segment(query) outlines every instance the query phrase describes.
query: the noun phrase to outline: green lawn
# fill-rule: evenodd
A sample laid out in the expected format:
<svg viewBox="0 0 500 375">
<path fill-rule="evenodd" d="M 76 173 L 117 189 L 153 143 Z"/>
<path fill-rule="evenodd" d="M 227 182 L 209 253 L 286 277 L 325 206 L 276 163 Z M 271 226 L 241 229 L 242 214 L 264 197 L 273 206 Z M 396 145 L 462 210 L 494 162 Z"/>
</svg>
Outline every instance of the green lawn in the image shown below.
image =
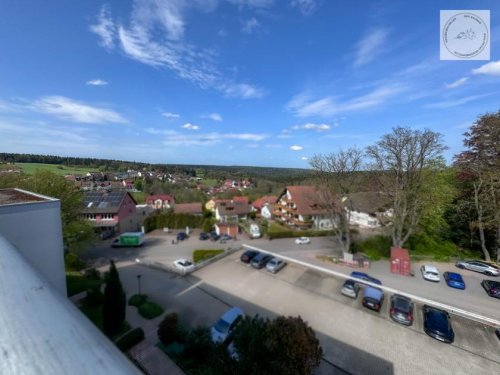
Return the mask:
<svg viewBox="0 0 500 375">
<path fill-rule="evenodd" d="M 144 204 L 146 199 L 146 194 L 143 192 L 131 192 L 131 194 L 138 204 Z"/>
<path fill-rule="evenodd" d="M 40 169 L 44 170 L 48 170 L 58 175 L 79 174 L 85 174 L 91 171 L 95 171 L 95 169 L 90 169 L 87 167 L 70 167 L 62 165 L 53 164 L 31 163 L 16 163 L 15 165 L 19 167 L 24 173 L 29 174 L 34 174 L 36 170 Z"/>
</svg>

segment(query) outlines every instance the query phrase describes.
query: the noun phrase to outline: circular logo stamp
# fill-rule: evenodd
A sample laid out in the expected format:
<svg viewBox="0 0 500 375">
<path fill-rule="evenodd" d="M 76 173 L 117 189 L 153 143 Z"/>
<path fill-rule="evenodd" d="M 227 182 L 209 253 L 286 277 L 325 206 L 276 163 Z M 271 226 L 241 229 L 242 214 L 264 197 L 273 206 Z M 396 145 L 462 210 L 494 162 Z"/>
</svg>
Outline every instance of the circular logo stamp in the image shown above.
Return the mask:
<svg viewBox="0 0 500 375">
<path fill-rule="evenodd" d="M 472 13 L 464 12 L 455 14 L 446 21 L 442 31 L 442 36 L 444 45 L 449 52 L 455 56 L 461 58 L 471 58 L 476 56 L 484 50 L 488 44 L 489 35 L 488 28 L 484 21 L 477 15 Z"/>
</svg>

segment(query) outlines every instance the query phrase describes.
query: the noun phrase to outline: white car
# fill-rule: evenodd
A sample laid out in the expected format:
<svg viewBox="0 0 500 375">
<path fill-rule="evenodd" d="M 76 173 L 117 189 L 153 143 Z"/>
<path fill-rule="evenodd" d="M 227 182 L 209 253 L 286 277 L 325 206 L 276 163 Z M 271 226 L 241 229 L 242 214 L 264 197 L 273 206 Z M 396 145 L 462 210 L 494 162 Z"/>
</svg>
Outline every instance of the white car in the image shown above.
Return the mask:
<svg viewBox="0 0 500 375">
<path fill-rule="evenodd" d="M 195 266 L 194 263 L 186 259 L 180 259 L 175 261 L 174 262 L 174 267 L 185 272 L 190 272 L 195 270 Z"/>
<path fill-rule="evenodd" d="M 435 267 L 431 265 L 423 265 L 420 270 L 424 279 L 430 281 L 438 282 L 440 281 L 440 277 L 439 270 Z"/>
<path fill-rule="evenodd" d="M 216 343 L 226 342 L 229 338 L 233 332 L 238 323 L 243 319 L 244 315 L 243 311 L 239 307 L 234 307 L 224 313 L 221 317 L 214 325 L 211 329 L 211 333 L 212 341 Z"/>
<path fill-rule="evenodd" d="M 295 240 L 295 243 L 299 245 L 306 244 L 310 244 L 311 242 L 309 238 L 310 237 L 300 237 Z"/>
</svg>

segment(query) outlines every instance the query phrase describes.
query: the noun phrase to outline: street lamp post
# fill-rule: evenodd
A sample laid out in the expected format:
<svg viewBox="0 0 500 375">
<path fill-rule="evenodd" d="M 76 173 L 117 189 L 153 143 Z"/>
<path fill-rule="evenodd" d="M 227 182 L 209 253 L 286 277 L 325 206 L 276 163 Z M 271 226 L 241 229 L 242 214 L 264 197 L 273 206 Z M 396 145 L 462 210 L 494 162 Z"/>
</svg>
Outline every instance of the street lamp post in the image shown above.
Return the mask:
<svg viewBox="0 0 500 375">
<path fill-rule="evenodd" d="M 141 292 L 141 275 L 139 274 L 137 275 L 138 285 L 138 293 L 140 296 Z"/>
</svg>

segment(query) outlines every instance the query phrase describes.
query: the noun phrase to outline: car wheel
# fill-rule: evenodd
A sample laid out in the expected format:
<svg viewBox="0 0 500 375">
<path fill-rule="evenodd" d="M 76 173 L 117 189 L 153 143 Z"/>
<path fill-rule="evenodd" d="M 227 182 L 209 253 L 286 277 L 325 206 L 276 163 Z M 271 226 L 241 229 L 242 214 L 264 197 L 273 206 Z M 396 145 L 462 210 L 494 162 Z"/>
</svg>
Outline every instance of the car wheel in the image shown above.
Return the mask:
<svg viewBox="0 0 500 375">
<path fill-rule="evenodd" d="M 464 265 L 460 264 L 456 266 L 460 269 L 464 269 L 466 267 Z"/>
<path fill-rule="evenodd" d="M 492 276 L 492 273 L 488 271 L 485 271 L 484 274 L 488 276 Z"/>
</svg>

